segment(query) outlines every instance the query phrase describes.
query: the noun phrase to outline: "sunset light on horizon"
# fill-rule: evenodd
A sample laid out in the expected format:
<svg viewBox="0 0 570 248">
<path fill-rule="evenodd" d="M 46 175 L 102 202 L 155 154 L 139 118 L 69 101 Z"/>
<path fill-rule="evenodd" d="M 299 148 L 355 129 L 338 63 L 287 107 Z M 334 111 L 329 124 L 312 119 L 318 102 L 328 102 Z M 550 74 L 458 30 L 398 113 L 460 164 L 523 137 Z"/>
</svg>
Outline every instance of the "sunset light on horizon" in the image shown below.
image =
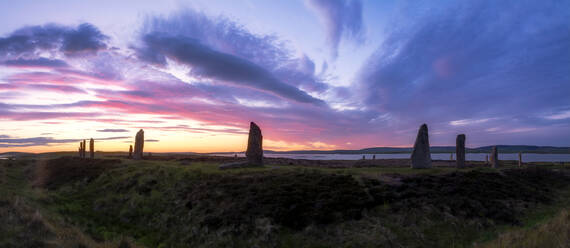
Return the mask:
<svg viewBox="0 0 570 248">
<path fill-rule="evenodd" d="M 432 2 L 352 0 L 348 1 L 301 0 L 285 1 L 241 0 L 237 1 L 32 1 L 0 2 L 0 152 L 37 152 L 76 151 L 80 140 L 94 138 L 99 151 L 128 151 L 139 128 L 145 131 L 145 152 L 241 152 L 245 150 L 250 121 L 257 123 L 263 132 L 263 148 L 274 151 L 353 149 L 372 147 L 412 147 L 420 124 L 427 123 L 430 129 L 430 144 L 434 146 L 455 145 L 456 134 L 467 133 L 467 147 L 506 145 L 570 146 L 570 5 L 565 1 L 439 1 Z"/>
</svg>

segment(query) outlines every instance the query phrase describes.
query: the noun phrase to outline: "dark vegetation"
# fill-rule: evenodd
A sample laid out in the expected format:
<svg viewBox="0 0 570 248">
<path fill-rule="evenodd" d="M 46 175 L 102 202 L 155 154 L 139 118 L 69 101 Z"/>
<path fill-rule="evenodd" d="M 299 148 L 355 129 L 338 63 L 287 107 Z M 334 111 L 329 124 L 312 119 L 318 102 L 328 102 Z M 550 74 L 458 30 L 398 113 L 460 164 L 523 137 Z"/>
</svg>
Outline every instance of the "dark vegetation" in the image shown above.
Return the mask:
<svg viewBox="0 0 570 248">
<path fill-rule="evenodd" d="M 96 242 L 112 241 L 125 247 L 134 246 L 131 242 L 123 242 L 124 237 L 132 238 L 137 244 L 149 247 L 473 247 L 474 243 L 492 239 L 502 227 L 523 227 L 530 222 L 528 213 L 551 206 L 557 206 L 548 216 L 556 215 L 560 206 L 567 208 L 570 204 L 570 178 L 564 165 L 505 169 L 473 168 L 458 170 L 450 168 L 414 171 L 406 168 L 379 168 L 376 173 L 360 174 L 362 170 L 371 170 L 375 168 L 315 169 L 288 165 L 220 172 L 216 168 L 217 163 L 209 164 L 207 159 L 200 157 L 181 159 L 172 158 L 141 161 L 130 161 L 115 159 L 82 160 L 77 158 L 65 157 L 42 161 L 20 173 L 46 193 L 36 202 L 47 211 L 63 217 L 66 223 L 76 227 Z M 40 247 L 50 244 L 41 240 L 54 238 L 53 227 L 47 228 L 44 219 L 29 205 L 20 208 L 11 197 L 0 197 L 0 217 L 12 216 L 7 224 L 0 224 L 0 237 L 0 244 L 11 244 L 23 242 Z M 5 171 L 15 171 L 12 164 L 10 170 L 0 166 L 0 185 L 10 179 Z M 81 244 L 91 243 L 82 239 Z M 403 173 L 392 173 L 396 169 Z"/>
</svg>

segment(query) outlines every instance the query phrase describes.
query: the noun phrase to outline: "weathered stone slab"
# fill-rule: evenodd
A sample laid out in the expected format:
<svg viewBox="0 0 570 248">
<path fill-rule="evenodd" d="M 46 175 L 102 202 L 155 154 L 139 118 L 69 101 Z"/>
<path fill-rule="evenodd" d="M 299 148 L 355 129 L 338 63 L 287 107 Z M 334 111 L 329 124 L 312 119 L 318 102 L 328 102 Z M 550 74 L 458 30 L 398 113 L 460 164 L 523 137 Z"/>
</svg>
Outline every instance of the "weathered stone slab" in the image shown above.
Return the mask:
<svg viewBox="0 0 570 248">
<path fill-rule="evenodd" d="M 246 156 L 250 164 L 262 166 L 263 164 L 263 154 L 262 141 L 263 137 L 260 128 L 253 122 L 251 122 L 250 125 L 247 150 L 246 151 Z"/>
<path fill-rule="evenodd" d="M 412 153 L 411 158 L 412 163 L 411 168 L 417 169 L 420 168 L 432 168 L 431 161 L 431 157 L 429 143 L 429 139 L 427 126 L 428 125 L 424 124 L 420 126 L 416 140 L 414 146 Z"/>
<path fill-rule="evenodd" d="M 94 140 L 92 137 L 90 140 L 90 159 L 94 159 L 94 153 L 95 155 L 94 146 Z"/>
<path fill-rule="evenodd" d="M 464 168 L 465 166 L 465 142 L 466 138 L 465 134 L 458 134 L 456 140 L 456 164 L 457 168 Z"/>
<path fill-rule="evenodd" d="M 491 164 L 492 168 L 498 168 L 499 166 L 498 154 L 498 150 L 496 146 L 493 146 L 490 158 L 491 160 Z"/>
<path fill-rule="evenodd" d="M 144 140 L 144 133 L 143 129 L 140 129 L 137 133 L 135 139 L 135 144 L 133 158 L 137 160 L 143 159 Z"/>
<path fill-rule="evenodd" d="M 254 122 L 250 122 L 250 129 L 248 139 L 248 144 L 246 154 L 247 161 L 242 161 L 223 164 L 219 166 L 219 169 L 231 169 L 235 168 L 258 167 L 263 166 L 263 154 L 262 141 L 263 137 L 260 129 Z"/>
</svg>

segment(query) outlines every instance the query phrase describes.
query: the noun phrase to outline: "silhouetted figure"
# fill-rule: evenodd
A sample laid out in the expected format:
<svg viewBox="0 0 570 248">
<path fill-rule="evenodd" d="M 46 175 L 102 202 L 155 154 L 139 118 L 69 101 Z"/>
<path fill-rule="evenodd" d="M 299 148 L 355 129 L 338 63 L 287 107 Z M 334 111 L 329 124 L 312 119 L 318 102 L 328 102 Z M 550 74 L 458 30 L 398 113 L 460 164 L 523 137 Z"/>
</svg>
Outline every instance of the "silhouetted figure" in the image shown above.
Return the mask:
<svg viewBox="0 0 570 248">
<path fill-rule="evenodd" d="M 374 155 L 373 154 L 372 160 L 375 160 L 376 156 Z"/>
<path fill-rule="evenodd" d="M 465 134 L 458 134 L 456 140 L 456 166 L 457 168 L 461 168 L 465 167 L 465 144 L 466 138 Z"/>
<path fill-rule="evenodd" d="M 238 158 L 238 155 L 236 154 L 234 154 L 234 158 L 238 159 L 236 158 Z"/>
<path fill-rule="evenodd" d="M 522 154 L 520 151 L 518 154 L 518 167 L 522 167 L 523 162 L 522 161 Z"/>
<path fill-rule="evenodd" d="M 94 146 L 94 141 L 92 137 L 90 140 L 90 159 L 94 159 L 94 153 L 95 155 Z"/>
<path fill-rule="evenodd" d="M 365 160 L 365 155 L 363 155 L 362 158 L 362 160 Z"/>
<path fill-rule="evenodd" d="M 485 159 L 486 164 L 489 164 L 489 156 L 487 153 Z"/>
<path fill-rule="evenodd" d="M 411 168 L 431 168 L 431 157 L 429 143 L 428 129 L 426 124 L 422 124 L 419 129 L 417 136 L 411 156 L 412 164 Z"/>
<path fill-rule="evenodd" d="M 132 155 L 133 151 L 133 146 L 131 145 L 130 144 L 129 149 L 128 158 L 131 159 L 134 157 Z"/>
<path fill-rule="evenodd" d="M 143 159 L 144 138 L 144 133 L 143 129 L 140 129 L 137 133 L 135 139 L 134 155 L 133 156 L 134 159 L 137 160 Z"/>
</svg>

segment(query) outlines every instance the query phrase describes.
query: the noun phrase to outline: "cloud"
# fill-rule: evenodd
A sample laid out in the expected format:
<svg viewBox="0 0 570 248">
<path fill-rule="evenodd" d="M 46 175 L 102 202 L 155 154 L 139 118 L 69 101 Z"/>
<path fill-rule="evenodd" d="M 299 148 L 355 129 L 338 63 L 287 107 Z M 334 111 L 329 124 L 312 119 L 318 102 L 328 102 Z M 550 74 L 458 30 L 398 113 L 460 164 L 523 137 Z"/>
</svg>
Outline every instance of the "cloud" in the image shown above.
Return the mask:
<svg viewBox="0 0 570 248">
<path fill-rule="evenodd" d="M 527 130 L 537 125 L 552 125 L 552 123 L 531 121 L 528 117 L 537 116 L 550 110 L 570 106 L 566 92 L 570 92 L 570 76 L 567 72 L 570 64 L 570 38 L 567 7 L 558 1 L 491 2 L 451 2 L 430 8 L 429 13 L 417 10 L 427 10 L 426 6 L 413 4 L 400 6 L 400 12 L 385 31 L 385 39 L 361 70 L 358 83 L 354 87 L 364 107 L 379 114 L 389 113 L 396 128 L 412 128 L 422 122 L 456 126 L 450 130 L 468 130 L 474 132 L 488 127 L 490 118 L 501 118 L 502 122 L 514 128 L 522 125 Z"/>
<path fill-rule="evenodd" d="M 161 17 L 149 18 L 142 29 L 141 44 L 136 48 L 140 59 L 168 68 L 168 60 L 191 67 L 187 73 L 193 77 L 208 80 L 214 84 L 233 85 L 269 93 L 293 101 L 324 106 L 324 102 L 299 89 L 300 84 L 309 89 L 321 89 L 326 88 L 314 75 L 314 70 L 304 70 L 307 58 L 293 58 L 287 48 L 273 36 L 255 35 L 236 23 L 222 17 L 213 18 L 192 10 L 184 10 L 167 18 Z"/>
<path fill-rule="evenodd" d="M 184 37 L 178 37 L 164 36 L 158 33 L 154 33 L 145 35 L 144 40 L 146 47 L 141 54 L 141 58 L 157 63 L 165 65 L 167 57 L 192 66 L 192 74 L 197 76 L 211 78 L 226 82 L 235 83 L 272 93 L 287 99 L 305 103 L 310 103 L 318 105 L 324 105 L 323 101 L 313 97 L 293 86 L 282 82 L 271 73 L 263 68 L 249 61 L 230 54 L 215 51 L 193 39 Z"/>
<path fill-rule="evenodd" d="M 51 137 L 43 137 L 21 138 L 8 138 L 4 135 L 5 136 L 0 136 L 0 146 L 5 148 L 10 147 L 19 147 L 42 146 L 47 146 L 55 144 L 73 143 L 82 141 L 84 139 L 58 139 Z M 115 140 L 129 138 L 131 137 L 108 137 L 104 138 L 97 138 L 93 140 L 99 141 L 106 140 Z"/>
<path fill-rule="evenodd" d="M 359 0 L 306 0 L 306 3 L 315 10 L 325 26 L 328 42 L 331 49 L 331 53 L 334 58 L 336 58 L 338 53 L 338 48 L 342 38 L 347 38 L 359 41 L 363 41 L 363 33 L 364 27 L 362 19 L 362 2 Z"/>
<path fill-rule="evenodd" d="M 41 57 L 40 57 L 36 59 L 23 59 L 21 58 L 13 60 L 7 60 L 1 63 L 2 65 L 7 66 L 13 67 L 30 68 L 53 68 L 68 67 L 68 65 L 65 61 L 57 59 L 49 59 Z"/>
<path fill-rule="evenodd" d="M 159 140 L 155 139 L 146 139 L 145 142 L 159 142 Z"/>
<path fill-rule="evenodd" d="M 128 130 L 124 129 L 103 129 L 101 130 L 97 130 L 97 132 L 129 132 Z"/>
<path fill-rule="evenodd" d="M 88 23 L 83 23 L 75 28 L 54 24 L 49 24 L 42 26 L 31 26 L 18 29 L 8 36 L 0 39 L 0 57 L 7 57 L 34 56 L 37 51 L 59 51 L 67 55 L 72 56 L 83 54 L 91 54 L 103 49 L 107 49 L 106 41 L 109 38 L 103 34 L 94 26 Z"/>
</svg>

